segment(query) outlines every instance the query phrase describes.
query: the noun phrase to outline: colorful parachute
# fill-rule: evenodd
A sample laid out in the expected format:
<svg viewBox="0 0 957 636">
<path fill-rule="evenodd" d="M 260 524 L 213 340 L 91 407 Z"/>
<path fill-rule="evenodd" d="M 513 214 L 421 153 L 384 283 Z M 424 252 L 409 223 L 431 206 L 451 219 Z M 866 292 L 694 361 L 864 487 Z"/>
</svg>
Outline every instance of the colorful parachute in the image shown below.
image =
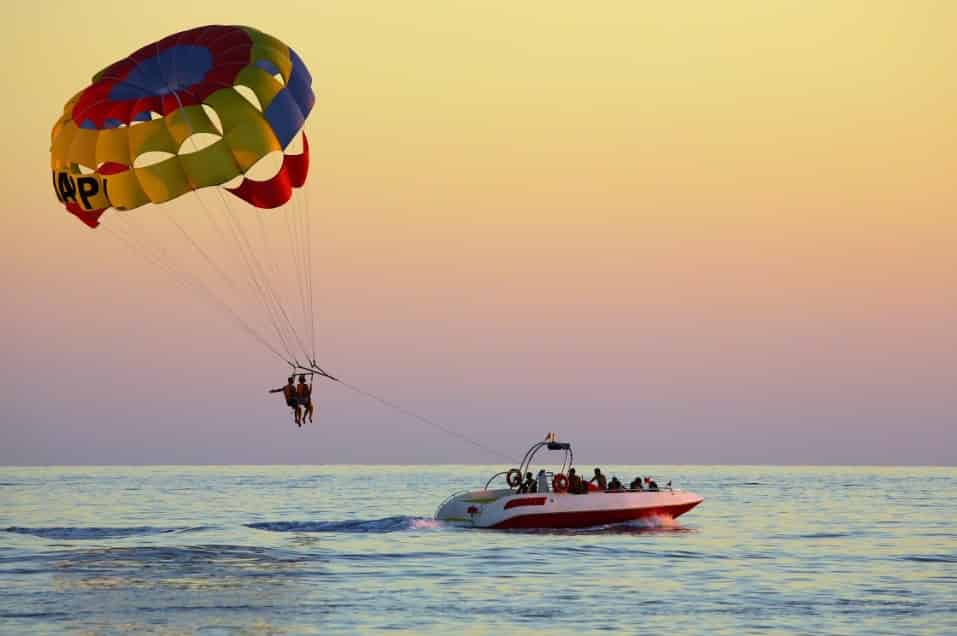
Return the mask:
<svg viewBox="0 0 957 636">
<path fill-rule="evenodd" d="M 297 53 L 277 39 L 250 27 L 213 25 L 182 31 L 143 47 L 93 76 L 92 83 L 68 101 L 52 130 L 51 163 L 54 193 L 67 210 L 91 227 L 104 227 L 93 236 L 114 236 L 185 289 L 201 297 L 293 368 L 317 369 L 309 205 L 307 193 L 294 197 L 293 190 L 305 188 L 310 153 L 303 126 L 315 103 L 311 75 Z M 284 208 L 276 214 L 260 214 L 261 208 Z M 203 198 L 207 190 L 212 192 L 212 202 Z"/>
<path fill-rule="evenodd" d="M 268 180 L 258 181 L 244 177 L 257 162 L 275 151 L 285 151 L 304 124 L 315 102 L 309 71 L 296 53 L 280 41 L 251 27 L 210 25 L 184 31 L 147 45 L 95 75 L 90 85 L 68 101 L 52 132 L 51 158 L 54 191 L 61 204 L 92 228 L 107 209 L 131 210 L 147 203 L 162 203 L 197 189 L 218 185 L 260 209 L 281 206 L 305 182 L 309 164 L 308 143 L 304 137 L 301 154 L 284 154 L 280 170 Z"/>
</svg>

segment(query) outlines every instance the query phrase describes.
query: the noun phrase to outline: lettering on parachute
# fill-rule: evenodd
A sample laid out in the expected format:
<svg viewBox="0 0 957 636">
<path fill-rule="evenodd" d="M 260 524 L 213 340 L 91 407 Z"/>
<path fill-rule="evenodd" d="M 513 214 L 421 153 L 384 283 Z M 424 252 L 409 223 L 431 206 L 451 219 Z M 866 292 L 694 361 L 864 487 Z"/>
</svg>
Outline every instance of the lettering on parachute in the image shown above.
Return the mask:
<svg viewBox="0 0 957 636">
<path fill-rule="evenodd" d="M 110 206 L 107 190 L 107 179 L 97 175 L 86 175 L 78 176 L 66 171 L 53 171 L 53 185 L 55 193 L 60 202 L 65 204 L 71 202 L 88 211 L 105 208 Z"/>
</svg>

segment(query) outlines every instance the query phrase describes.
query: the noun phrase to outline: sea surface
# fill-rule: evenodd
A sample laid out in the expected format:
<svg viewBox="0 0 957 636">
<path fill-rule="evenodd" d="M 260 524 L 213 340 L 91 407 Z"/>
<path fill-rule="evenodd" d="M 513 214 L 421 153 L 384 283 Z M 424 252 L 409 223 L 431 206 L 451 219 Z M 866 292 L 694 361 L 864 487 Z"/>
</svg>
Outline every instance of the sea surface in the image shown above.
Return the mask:
<svg viewBox="0 0 957 636">
<path fill-rule="evenodd" d="M 617 633 L 642 634 L 957 634 L 957 468 L 606 466 L 605 472 L 629 481 L 637 473 L 704 495 L 705 503 L 678 520 L 577 531 L 509 532 L 448 527 L 432 519 L 437 505 L 453 491 L 480 486 L 500 466 L 232 466 L 176 467 L 0 468 L 0 631 L 4 634 L 348 634 L 385 631 L 450 634 Z"/>
</svg>

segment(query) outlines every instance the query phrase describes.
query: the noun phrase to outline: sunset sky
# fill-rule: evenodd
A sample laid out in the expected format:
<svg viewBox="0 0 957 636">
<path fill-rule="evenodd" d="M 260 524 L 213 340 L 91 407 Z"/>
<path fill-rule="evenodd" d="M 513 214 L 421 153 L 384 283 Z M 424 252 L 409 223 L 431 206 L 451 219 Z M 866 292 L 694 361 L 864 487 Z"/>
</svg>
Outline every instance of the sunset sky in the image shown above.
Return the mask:
<svg viewBox="0 0 957 636">
<path fill-rule="evenodd" d="M 132 254 L 108 233 L 89 229 L 65 212 L 50 189 L 49 131 L 67 101 L 100 69 L 146 43 L 183 29 L 214 23 L 251 25 L 290 44 L 309 66 L 319 101 L 306 126 L 314 154 L 307 194 L 312 215 L 320 362 L 342 378 L 516 457 L 549 430 L 572 441 L 585 464 L 740 463 L 765 464 L 957 464 L 957 3 L 754 1 L 702 2 L 231 2 L 21 2 L 8 8 L 3 101 L 3 219 L 0 223 L 0 464 L 496 462 L 470 446 L 333 383 L 319 386 L 320 421 L 299 431 L 279 398 L 265 392 L 283 383 L 288 369 L 230 323 Z M 188 211 L 196 199 L 173 202 Z"/>
</svg>

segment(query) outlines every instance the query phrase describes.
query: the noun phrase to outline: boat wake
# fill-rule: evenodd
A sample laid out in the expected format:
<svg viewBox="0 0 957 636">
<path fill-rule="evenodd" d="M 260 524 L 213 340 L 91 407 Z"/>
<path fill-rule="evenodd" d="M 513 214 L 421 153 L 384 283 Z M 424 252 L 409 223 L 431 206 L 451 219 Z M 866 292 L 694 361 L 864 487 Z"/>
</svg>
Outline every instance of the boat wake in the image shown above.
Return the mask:
<svg viewBox="0 0 957 636">
<path fill-rule="evenodd" d="M 366 520 L 359 519 L 338 521 L 272 522 L 264 522 L 245 524 L 246 527 L 258 530 L 277 532 L 308 532 L 375 533 L 387 533 L 414 530 L 435 529 L 442 527 L 442 523 L 434 519 L 429 518 L 402 516 L 394 516 L 380 519 Z"/>
<path fill-rule="evenodd" d="M 112 539 L 153 535 L 202 531 L 209 528 L 204 526 L 196 527 L 157 527 L 149 526 L 127 527 L 40 527 L 36 528 L 12 526 L 2 529 L 6 532 L 33 536 L 45 539 L 62 540 L 83 540 Z"/>
<path fill-rule="evenodd" d="M 669 516 L 652 516 L 620 524 L 614 524 L 590 529 L 592 532 L 634 534 L 660 532 L 689 532 L 693 530 L 682 525 L 679 521 Z"/>
</svg>

